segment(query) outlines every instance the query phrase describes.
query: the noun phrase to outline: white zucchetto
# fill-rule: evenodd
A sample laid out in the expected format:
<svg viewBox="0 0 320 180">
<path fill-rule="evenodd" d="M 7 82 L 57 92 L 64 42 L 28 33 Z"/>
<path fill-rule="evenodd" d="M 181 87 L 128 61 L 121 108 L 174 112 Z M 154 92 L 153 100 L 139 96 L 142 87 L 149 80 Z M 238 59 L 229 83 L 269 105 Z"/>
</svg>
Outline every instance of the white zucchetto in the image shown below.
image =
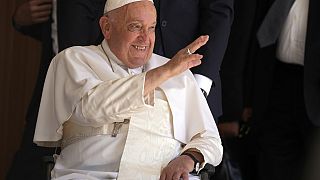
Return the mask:
<svg viewBox="0 0 320 180">
<path fill-rule="evenodd" d="M 104 8 L 104 13 L 106 13 L 110 11 L 121 7 L 130 3 L 141 1 L 151 1 L 153 4 L 153 0 L 107 0 Z"/>
</svg>

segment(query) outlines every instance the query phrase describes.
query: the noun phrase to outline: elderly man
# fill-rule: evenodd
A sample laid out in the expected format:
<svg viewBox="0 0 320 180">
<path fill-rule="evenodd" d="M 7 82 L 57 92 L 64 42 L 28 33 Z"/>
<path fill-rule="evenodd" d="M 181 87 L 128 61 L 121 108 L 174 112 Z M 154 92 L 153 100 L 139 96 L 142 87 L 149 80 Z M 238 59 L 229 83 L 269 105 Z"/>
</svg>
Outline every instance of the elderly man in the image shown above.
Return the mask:
<svg viewBox="0 0 320 180">
<path fill-rule="evenodd" d="M 192 53 L 205 44 L 208 40 L 209 36 L 202 36 L 180 51 L 170 60 L 152 53 L 155 39 L 156 12 L 152 0 L 108 0 L 105 6 L 105 14 L 100 20 L 100 26 L 105 38 L 101 45 L 97 46 L 77 47 L 72 47 L 58 54 L 53 60 L 48 71 L 42 97 L 34 139 L 35 143 L 42 146 L 61 146 L 62 150 L 56 161 L 52 174 L 52 179 L 159 179 L 164 180 L 198 178 L 188 173 L 196 174 L 206 163 L 218 165 L 222 157 L 222 148 L 220 138 L 212 115 L 204 97 L 191 73 L 188 69 L 201 64 L 202 55 Z"/>
</svg>

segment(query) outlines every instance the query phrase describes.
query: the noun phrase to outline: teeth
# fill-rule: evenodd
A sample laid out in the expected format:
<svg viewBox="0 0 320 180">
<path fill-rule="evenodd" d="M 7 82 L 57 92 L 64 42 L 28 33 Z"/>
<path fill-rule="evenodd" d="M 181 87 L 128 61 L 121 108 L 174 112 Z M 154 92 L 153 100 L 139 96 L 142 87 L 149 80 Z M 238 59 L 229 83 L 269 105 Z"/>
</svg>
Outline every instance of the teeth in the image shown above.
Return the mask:
<svg viewBox="0 0 320 180">
<path fill-rule="evenodd" d="M 146 46 L 138 46 L 134 45 L 134 49 L 135 48 L 139 50 L 141 50 L 141 51 L 146 49 Z"/>
</svg>

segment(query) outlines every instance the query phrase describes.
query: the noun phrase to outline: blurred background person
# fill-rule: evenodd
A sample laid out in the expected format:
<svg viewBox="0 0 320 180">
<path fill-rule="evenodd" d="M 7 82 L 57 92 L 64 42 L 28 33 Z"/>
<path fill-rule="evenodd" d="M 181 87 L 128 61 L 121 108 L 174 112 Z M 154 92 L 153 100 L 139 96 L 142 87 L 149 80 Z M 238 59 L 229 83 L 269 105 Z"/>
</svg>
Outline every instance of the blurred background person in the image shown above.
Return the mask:
<svg viewBox="0 0 320 180">
<path fill-rule="evenodd" d="M 302 176 L 306 160 L 313 145 L 314 133 L 319 131 L 320 121 L 320 56 L 319 52 L 320 40 L 319 29 L 320 31 L 320 25 L 317 20 L 320 14 L 320 2 L 316 0 L 259 0 L 260 7 L 259 14 L 256 19 L 259 25 L 257 33 L 258 46 L 251 68 L 252 87 L 251 91 L 252 109 L 252 117 L 256 128 L 259 151 L 260 155 L 259 170 L 259 179 L 263 180 L 304 179 Z"/>
<path fill-rule="evenodd" d="M 12 19 L 13 25 L 17 31 L 41 41 L 42 45 L 41 60 L 37 79 L 32 98 L 27 111 L 25 126 L 21 144 L 19 149 L 16 153 L 11 166 L 7 174 L 7 179 L 44 179 L 45 175 L 44 164 L 42 160 L 43 156 L 52 156 L 56 150 L 55 148 L 45 148 L 36 146 L 33 142 L 33 137 L 44 80 L 49 65 L 54 55 L 65 48 L 76 45 L 85 45 L 98 44 L 102 38 L 99 28 L 98 20 L 103 13 L 103 8 L 106 0 L 85 1 L 83 0 L 31 0 L 24 2 L 17 6 Z"/>
<path fill-rule="evenodd" d="M 24 34 L 41 41 L 42 45 L 41 61 L 40 64 L 37 81 L 31 101 L 28 108 L 25 121 L 26 121 L 23 135 L 19 150 L 16 152 L 10 168 L 7 174 L 7 179 L 21 179 L 26 178 L 39 179 L 44 176 L 44 170 L 41 168 L 42 162 L 41 158 L 46 155 L 50 155 L 54 153 L 54 149 L 49 148 L 37 147 L 33 142 L 33 137 L 37 115 L 42 89 L 44 79 L 46 72 L 46 68 L 49 64 L 51 59 L 54 55 L 51 37 L 51 18 L 53 2 L 52 0 L 35 0 L 31 1 L 26 1 L 19 5 L 18 6 L 15 11 L 12 20 L 14 28 L 18 31 Z"/>
<path fill-rule="evenodd" d="M 251 120 L 252 111 L 248 97 L 250 87 L 248 86 L 249 80 L 247 77 L 247 71 L 249 64 L 252 60 L 253 56 L 252 46 L 256 41 L 256 37 L 252 35 L 256 33 L 255 17 L 258 12 L 258 6 L 259 2 L 256 0 L 248 0 L 244 1 L 234 1 L 234 20 L 231 29 L 230 36 L 226 52 L 222 62 L 221 69 L 222 99 L 222 105 L 223 113 L 221 117 L 219 117 L 218 128 L 223 141 L 224 149 L 224 158 L 222 164 L 217 167 L 216 179 L 222 179 L 227 176 L 231 180 L 256 180 L 256 165 L 257 151 L 255 139 L 252 133 Z"/>
</svg>

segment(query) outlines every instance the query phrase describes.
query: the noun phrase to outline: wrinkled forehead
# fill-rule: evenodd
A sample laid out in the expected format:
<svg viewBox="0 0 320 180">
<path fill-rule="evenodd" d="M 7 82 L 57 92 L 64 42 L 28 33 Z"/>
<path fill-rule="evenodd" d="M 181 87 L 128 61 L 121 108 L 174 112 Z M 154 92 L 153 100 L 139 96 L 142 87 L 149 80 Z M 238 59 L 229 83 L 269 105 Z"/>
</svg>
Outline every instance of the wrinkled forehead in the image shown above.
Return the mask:
<svg viewBox="0 0 320 180">
<path fill-rule="evenodd" d="M 137 2 L 131 3 L 125 6 L 123 17 L 124 16 L 126 20 L 127 21 L 133 21 L 137 20 L 138 21 L 143 19 L 152 21 L 156 21 L 156 10 L 153 4 L 154 3 L 152 3 L 148 1 L 139 1 L 141 2 Z"/>
</svg>

